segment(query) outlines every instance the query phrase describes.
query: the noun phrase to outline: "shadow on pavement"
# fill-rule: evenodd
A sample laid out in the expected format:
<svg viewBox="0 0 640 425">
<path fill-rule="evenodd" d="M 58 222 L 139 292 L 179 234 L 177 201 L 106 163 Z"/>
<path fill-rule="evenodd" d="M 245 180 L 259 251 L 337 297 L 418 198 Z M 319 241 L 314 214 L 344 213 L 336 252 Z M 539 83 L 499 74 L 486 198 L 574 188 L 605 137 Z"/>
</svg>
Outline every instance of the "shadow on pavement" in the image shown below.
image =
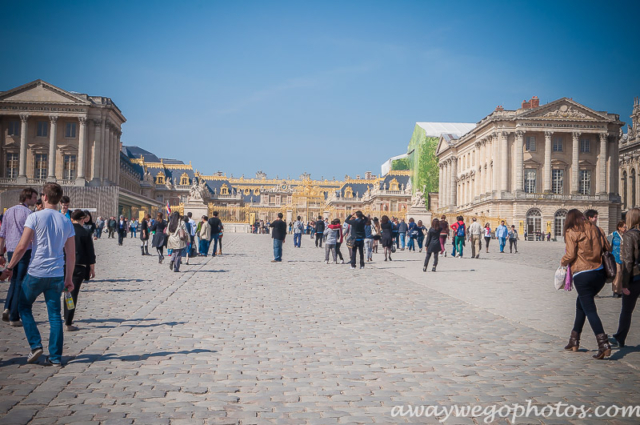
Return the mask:
<svg viewBox="0 0 640 425">
<path fill-rule="evenodd" d="M 623 348 L 621 348 L 609 357 L 610 360 L 618 360 L 623 359 L 626 355 L 637 352 L 640 352 L 640 346 L 626 346 Z"/>
<path fill-rule="evenodd" d="M 92 363 L 100 361 L 109 361 L 113 360 L 130 361 L 143 361 L 149 358 L 160 357 L 168 357 L 178 355 L 184 355 L 204 353 L 213 353 L 217 352 L 216 350 L 198 349 L 193 350 L 173 351 L 163 351 L 152 353 L 145 353 L 138 355 L 127 355 L 119 356 L 113 353 L 90 355 L 80 355 L 75 357 L 68 361 L 69 364 L 82 363 Z M 25 362 L 26 364 L 26 357 Z"/>
</svg>

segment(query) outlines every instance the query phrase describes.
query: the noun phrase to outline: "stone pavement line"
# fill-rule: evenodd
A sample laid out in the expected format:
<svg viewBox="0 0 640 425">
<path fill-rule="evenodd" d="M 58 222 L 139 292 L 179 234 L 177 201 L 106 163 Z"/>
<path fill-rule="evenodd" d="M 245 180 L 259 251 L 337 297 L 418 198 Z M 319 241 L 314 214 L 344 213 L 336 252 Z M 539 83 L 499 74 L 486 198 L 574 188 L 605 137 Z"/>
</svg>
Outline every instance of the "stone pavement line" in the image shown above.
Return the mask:
<svg viewBox="0 0 640 425">
<path fill-rule="evenodd" d="M 196 272 L 204 268 L 213 257 L 209 256 L 197 269 L 183 270 L 179 279 L 156 295 L 152 300 L 138 308 L 128 319 L 122 322 L 68 360 L 64 368 L 59 369 L 33 389 L 23 400 L 16 404 L 0 419 L 0 423 L 11 423 L 12 413 L 27 405 L 36 405 L 42 407 L 47 405 L 74 380 L 89 368 L 93 362 L 98 360 L 122 337 L 123 337 L 134 328 L 123 323 L 139 319 L 145 319 L 158 307 L 174 295 L 179 289 L 196 276 Z M 91 362 L 81 363 L 73 363 L 74 359 L 82 355 L 87 355 Z M 28 409 L 34 413 L 29 419 L 24 415 L 19 415 L 18 423 L 32 419 L 39 410 Z M 59 379 L 59 375 L 66 375 L 73 372 L 76 377 Z M 201 259 L 204 257 L 195 257 Z"/>
</svg>

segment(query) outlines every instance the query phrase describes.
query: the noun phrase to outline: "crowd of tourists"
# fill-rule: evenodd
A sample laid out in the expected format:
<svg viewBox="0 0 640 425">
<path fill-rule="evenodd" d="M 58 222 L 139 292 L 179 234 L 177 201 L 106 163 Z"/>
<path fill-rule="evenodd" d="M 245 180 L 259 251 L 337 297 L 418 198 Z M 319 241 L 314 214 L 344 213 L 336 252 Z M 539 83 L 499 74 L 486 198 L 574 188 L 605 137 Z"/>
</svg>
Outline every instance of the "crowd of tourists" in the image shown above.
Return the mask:
<svg viewBox="0 0 640 425">
<path fill-rule="evenodd" d="M 47 183 L 41 194 L 30 188 L 22 190 L 19 204 L 8 209 L 0 219 L 0 253 L 8 255 L 0 257 L 0 266 L 4 266 L 0 280 L 11 279 L 1 319 L 10 325 L 23 327 L 31 349 L 26 362 L 35 363 L 43 352 L 42 341 L 32 313 L 32 305 L 40 294 L 44 295 L 50 322 L 49 355 L 44 363 L 60 366 L 62 362 L 63 330 L 60 302 L 62 293 L 74 302 L 64 305 L 64 331 L 75 331 L 74 315 L 82 282 L 95 278 L 96 256 L 93 243 L 105 233 L 122 245 L 126 236 L 139 237 L 141 256 L 150 256 L 149 245 L 157 251 L 158 263 L 163 264 L 166 248 L 171 271 L 179 272 L 183 259 L 187 265 L 193 256 L 221 255 L 224 227 L 216 211 L 211 217 L 203 216 L 196 222 L 191 213 L 185 215 L 168 210 L 166 218 L 162 212 L 131 221 L 124 216 L 93 219 L 90 210 L 69 210 L 70 200 L 56 183 Z M 444 215 L 428 223 L 387 216 L 369 217 L 358 211 L 344 220 L 319 217 L 314 221 L 304 222 L 299 216 L 287 225 L 281 212 L 274 221 L 259 220 L 252 227 L 252 232 L 270 234 L 273 239 L 274 262 L 282 262 L 283 248 L 287 235 L 293 234 L 293 248 L 301 248 L 305 235 L 311 238 L 315 247 L 324 249 L 323 261 L 327 264 L 345 264 L 345 258 L 353 270 L 358 262 L 362 270 L 378 251 L 390 262 L 397 251 L 425 252 L 423 271 L 436 271 L 440 257 L 448 257 L 448 242 L 452 258 L 463 258 L 467 241 L 470 246 L 470 258 L 479 259 L 483 251 L 488 253 L 492 240 L 497 240 L 499 253 L 505 254 L 508 245 L 510 253 L 517 253 L 519 237 L 515 225 L 508 226 L 504 220 L 493 230 L 488 222 L 483 225 L 473 216 L 469 223 L 460 215 L 451 224 Z M 577 293 L 575 321 L 566 350 L 578 352 L 583 326 L 588 319 L 599 348 L 594 358 L 601 359 L 610 355 L 612 346 L 624 347 L 631 323 L 631 318 L 640 290 L 640 208 L 631 209 L 608 237 L 597 225 L 598 213 L 594 209 L 583 213 L 575 209 L 568 212 L 563 233 L 567 251 L 559 263 L 566 268 Z M 595 297 L 611 280 L 613 296 L 623 298 L 618 331 L 610 337 L 606 334 L 596 308 Z M 606 262 L 610 254 L 613 267 Z"/>
</svg>

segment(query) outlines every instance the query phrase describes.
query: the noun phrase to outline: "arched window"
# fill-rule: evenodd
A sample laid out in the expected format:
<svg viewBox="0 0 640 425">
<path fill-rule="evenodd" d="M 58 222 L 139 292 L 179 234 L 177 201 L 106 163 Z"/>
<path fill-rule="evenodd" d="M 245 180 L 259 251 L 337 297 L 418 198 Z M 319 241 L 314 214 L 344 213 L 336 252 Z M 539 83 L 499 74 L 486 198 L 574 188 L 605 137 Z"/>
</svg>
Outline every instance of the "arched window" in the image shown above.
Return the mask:
<svg viewBox="0 0 640 425">
<path fill-rule="evenodd" d="M 399 189 L 399 184 L 397 180 L 397 179 L 394 178 L 394 179 L 390 181 L 389 186 L 389 190 L 394 191 L 398 191 Z"/>
<path fill-rule="evenodd" d="M 229 190 L 227 184 L 226 186 L 226 183 L 221 186 L 220 193 L 222 195 L 227 195 L 229 194 Z"/>
<path fill-rule="evenodd" d="M 529 240 L 535 240 L 535 235 L 540 233 L 541 231 L 542 215 L 540 210 L 536 208 L 532 208 L 527 212 L 526 217 L 527 229 L 527 235 Z"/>
<path fill-rule="evenodd" d="M 181 177 L 180 184 L 181 185 L 189 185 L 189 176 L 185 173 L 183 173 Z"/>
<path fill-rule="evenodd" d="M 161 170 L 156 176 L 156 184 L 164 184 L 165 182 L 165 175 Z"/>
<path fill-rule="evenodd" d="M 349 185 L 346 189 L 345 187 L 345 192 L 344 197 L 347 198 L 353 198 L 353 191 L 351 187 Z"/>
<path fill-rule="evenodd" d="M 247 195 L 251 194 L 250 193 L 250 189 L 249 188 L 245 188 L 244 190 L 244 194 Z"/>
<path fill-rule="evenodd" d="M 567 213 L 567 210 L 562 209 L 555 212 L 554 217 L 554 238 L 558 238 L 562 237 L 564 227 Z"/>
<path fill-rule="evenodd" d="M 259 194 L 260 196 L 260 190 L 261 189 L 258 188 L 254 189 L 254 195 L 258 196 Z"/>
</svg>

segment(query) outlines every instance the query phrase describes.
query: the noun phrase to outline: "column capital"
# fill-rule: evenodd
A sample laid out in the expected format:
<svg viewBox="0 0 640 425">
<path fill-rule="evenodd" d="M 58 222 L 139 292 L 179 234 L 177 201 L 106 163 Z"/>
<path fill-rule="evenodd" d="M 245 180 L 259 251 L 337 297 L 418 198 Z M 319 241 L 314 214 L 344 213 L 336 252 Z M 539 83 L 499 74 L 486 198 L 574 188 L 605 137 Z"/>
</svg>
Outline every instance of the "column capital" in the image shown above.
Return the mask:
<svg viewBox="0 0 640 425">
<path fill-rule="evenodd" d="M 94 119 L 92 120 L 95 126 L 97 127 L 101 125 L 101 120 L 99 119 Z"/>
<path fill-rule="evenodd" d="M 501 131 L 500 134 L 504 137 L 508 137 L 510 133 L 509 131 Z"/>
<path fill-rule="evenodd" d="M 600 141 L 602 142 L 606 142 L 608 138 L 608 133 L 604 132 L 600 133 L 599 132 Z"/>
<path fill-rule="evenodd" d="M 29 114 L 20 114 L 19 117 L 20 115 L 21 122 L 25 123 L 25 121 L 26 123 L 29 117 Z"/>
<path fill-rule="evenodd" d="M 553 131 L 545 131 L 544 133 L 547 138 L 551 137 L 554 133 Z"/>
<path fill-rule="evenodd" d="M 49 116 L 49 119 L 52 124 L 55 124 L 57 121 L 59 117 L 56 115 L 53 115 Z"/>
<path fill-rule="evenodd" d="M 85 125 L 87 121 L 87 117 L 85 116 L 80 116 L 78 117 L 80 124 Z"/>
<path fill-rule="evenodd" d="M 580 137 L 582 133 L 580 132 L 572 132 L 572 136 L 574 140 L 576 140 Z"/>
<path fill-rule="evenodd" d="M 515 134 L 517 138 L 521 138 L 523 137 L 525 132 L 522 130 L 517 130 L 515 133 Z"/>
</svg>

